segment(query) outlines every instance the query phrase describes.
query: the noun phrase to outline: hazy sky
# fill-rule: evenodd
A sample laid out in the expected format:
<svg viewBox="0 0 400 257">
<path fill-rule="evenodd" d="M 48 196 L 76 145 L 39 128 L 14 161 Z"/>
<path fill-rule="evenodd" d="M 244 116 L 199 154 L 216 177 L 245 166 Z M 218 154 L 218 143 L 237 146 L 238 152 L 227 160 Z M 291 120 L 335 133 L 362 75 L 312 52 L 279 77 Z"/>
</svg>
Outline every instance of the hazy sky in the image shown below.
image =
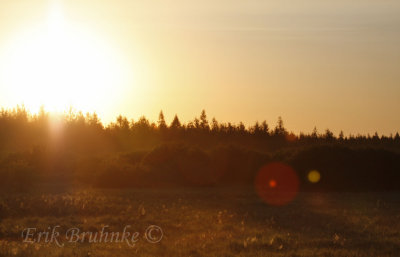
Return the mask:
<svg viewBox="0 0 400 257">
<path fill-rule="evenodd" d="M 244 122 L 249 125 L 264 120 L 274 127 L 278 116 L 282 116 L 288 130 L 310 132 L 315 125 L 321 131 L 330 128 L 337 134 L 341 128 L 346 133 L 372 133 L 376 131 L 389 134 L 400 130 L 400 0 L 368 0 L 297 0 L 287 1 L 225 0 L 221 1 L 157 0 L 140 1 L 128 0 L 71 0 L 67 1 L 19 0 L 0 0 L 0 76 L 0 104 L 7 107 L 26 102 L 38 105 L 39 90 L 44 105 L 65 100 L 65 95 L 77 98 L 72 101 L 78 109 L 96 110 L 106 122 L 120 113 L 136 119 L 143 114 L 155 121 L 161 108 L 169 122 L 176 112 L 183 121 L 191 120 L 205 108 L 211 120 L 213 116 L 222 121 Z M 69 51 L 52 60 L 54 53 L 46 53 L 49 47 L 44 47 L 43 30 L 54 39 L 48 26 L 58 31 L 57 22 L 62 15 L 63 26 L 69 30 L 48 46 L 63 42 L 51 51 Z M 74 76 L 86 84 L 74 87 Z M 59 59 L 68 61 L 68 65 L 56 66 Z M 42 75 L 38 76 L 39 67 L 47 67 Z M 45 77 L 50 68 L 53 77 Z M 43 81 L 53 86 L 41 87 Z M 47 56 L 44 62 L 40 56 Z"/>
</svg>

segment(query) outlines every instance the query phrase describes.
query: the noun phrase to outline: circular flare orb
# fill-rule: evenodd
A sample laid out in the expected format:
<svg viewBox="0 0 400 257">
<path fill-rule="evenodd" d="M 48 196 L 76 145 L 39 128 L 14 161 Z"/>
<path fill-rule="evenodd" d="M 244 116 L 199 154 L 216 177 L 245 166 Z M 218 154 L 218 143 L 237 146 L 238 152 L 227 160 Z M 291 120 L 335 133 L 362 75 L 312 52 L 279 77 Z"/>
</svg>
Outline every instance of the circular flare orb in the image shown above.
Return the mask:
<svg viewBox="0 0 400 257">
<path fill-rule="evenodd" d="M 320 181 L 321 177 L 320 173 L 316 170 L 313 170 L 309 172 L 307 177 L 308 177 L 309 182 L 314 183 L 316 183 Z"/>
<path fill-rule="evenodd" d="M 285 205 L 291 202 L 296 196 L 298 192 L 299 188 L 299 179 L 295 171 L 289 166 L 285 164 L 276 162 L 265 165 L 261 168 L 258 173 L 255 180 L 255 187 L 258 194 L 261 199 L 265 202 L 271 205 L 280 206 Z"/>
</svg>

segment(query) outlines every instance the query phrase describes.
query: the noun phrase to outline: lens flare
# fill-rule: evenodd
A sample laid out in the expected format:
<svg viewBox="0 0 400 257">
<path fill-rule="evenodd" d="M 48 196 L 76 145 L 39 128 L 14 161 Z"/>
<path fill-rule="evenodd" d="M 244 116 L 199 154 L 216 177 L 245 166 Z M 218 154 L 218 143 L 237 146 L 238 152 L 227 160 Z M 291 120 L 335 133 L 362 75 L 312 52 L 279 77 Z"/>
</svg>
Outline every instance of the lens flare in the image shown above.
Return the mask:
<svg viewBox="0 0 400 257">
<path fill-rule="evenodd" d="M 291 167 L 287 165 L 282 163 L 274 162 L 262 167 L 259 171 L 256 177 L 255 182 L 256 191 L 262 200 L 271 205 L 281 206 L 290 203 L 296 196 L 298 192 L 299 188 L 299 179 L 295 171 Z"/>
<path fill-rule="evenodd" d="M 320 173 L 316 170 L 313 170 L 308 173 L 308 178 L 309 182 L 314 183 L 316 183 L 320 181 L 321 177 Z"/>
</svg>

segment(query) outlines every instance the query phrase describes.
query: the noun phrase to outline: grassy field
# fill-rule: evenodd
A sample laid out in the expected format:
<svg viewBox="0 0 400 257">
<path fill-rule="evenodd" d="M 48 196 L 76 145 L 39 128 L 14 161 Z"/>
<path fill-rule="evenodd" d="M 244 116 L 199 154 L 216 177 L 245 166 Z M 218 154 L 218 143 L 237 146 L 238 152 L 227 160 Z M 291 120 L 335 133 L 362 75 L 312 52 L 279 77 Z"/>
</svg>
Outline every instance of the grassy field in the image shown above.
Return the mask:
<svg viewBox="0 0 400 257">
<path fill-rule="evenodd" d="M 251 189 L 236 188 L 222 189 L 176 189 L 104 190 L 57 192 L 22 194 L 3 193 L 0 199 L 0 256 L 192 256 L 382 256 L 396 256 L 400 251 L 400 194 L 388 193 L 300 193 L 292 203 L 281 207 L 268 206 L 258 199 Z M 126 225 L 131 225 L 130 231 L 140 233 L 133 248 L 124 242 L 90 243 L 85 239 L 79 243 L 68 242 L 65 234 L 69 228 L 78 228 L 82 231 L 98 232 L 106 225 L 109 231 L 121 232 Z M 26 228 L 37 228 L 37 231 L 45 231 L 55 226 L 60 226 L 57 230 L 61 235 L 59 240 L 64 242 L 64 247 L 59 247 L 55 242 L 24 243 L 21 232 Z M 163 237 L 159 243 L 150 243 L 146 236 L 146 229 L 151 225 L 157 225 L 163 230 Z"/>
</svg>

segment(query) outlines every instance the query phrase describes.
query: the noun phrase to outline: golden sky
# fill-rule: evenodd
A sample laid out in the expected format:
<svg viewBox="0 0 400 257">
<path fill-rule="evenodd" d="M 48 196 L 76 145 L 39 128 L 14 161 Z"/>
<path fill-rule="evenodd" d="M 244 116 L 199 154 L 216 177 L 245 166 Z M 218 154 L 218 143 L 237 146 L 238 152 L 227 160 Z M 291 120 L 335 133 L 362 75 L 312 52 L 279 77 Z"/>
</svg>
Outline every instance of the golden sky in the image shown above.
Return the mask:
<svg viewBox="0 0 400 257">
<path fill-rule="evenodd" d="M 214 116 L 221 121 L 244 122 L 249 125 L 265 119 L 274 127 L 278 116 L 282 116 L 288 130 L 310 132 L 315 125 L 321 131 L 329 128 L 338 133 L 341 128 L 346 133 L 395 133 L 400 127 L 400 1 L 396 0 L 283 0 L 279 1 L 265 0 L 223 0 L 219 1 L 163 0 L 136 1 L 132 0 L 0 0 L 0 106 L 11 107 L 23 103 L 34 112 L 42 103 L 49 110 L 64 109 L 71 105 L 84 111 L 96 111 L 106 123 L 120 113 L 136 120 L 142 114 L 155 121 L 161 108 L 169 122 L 177 112 L 182 121 L 189 121 L 206 108 L 210 118 Z"/>
</svg>

